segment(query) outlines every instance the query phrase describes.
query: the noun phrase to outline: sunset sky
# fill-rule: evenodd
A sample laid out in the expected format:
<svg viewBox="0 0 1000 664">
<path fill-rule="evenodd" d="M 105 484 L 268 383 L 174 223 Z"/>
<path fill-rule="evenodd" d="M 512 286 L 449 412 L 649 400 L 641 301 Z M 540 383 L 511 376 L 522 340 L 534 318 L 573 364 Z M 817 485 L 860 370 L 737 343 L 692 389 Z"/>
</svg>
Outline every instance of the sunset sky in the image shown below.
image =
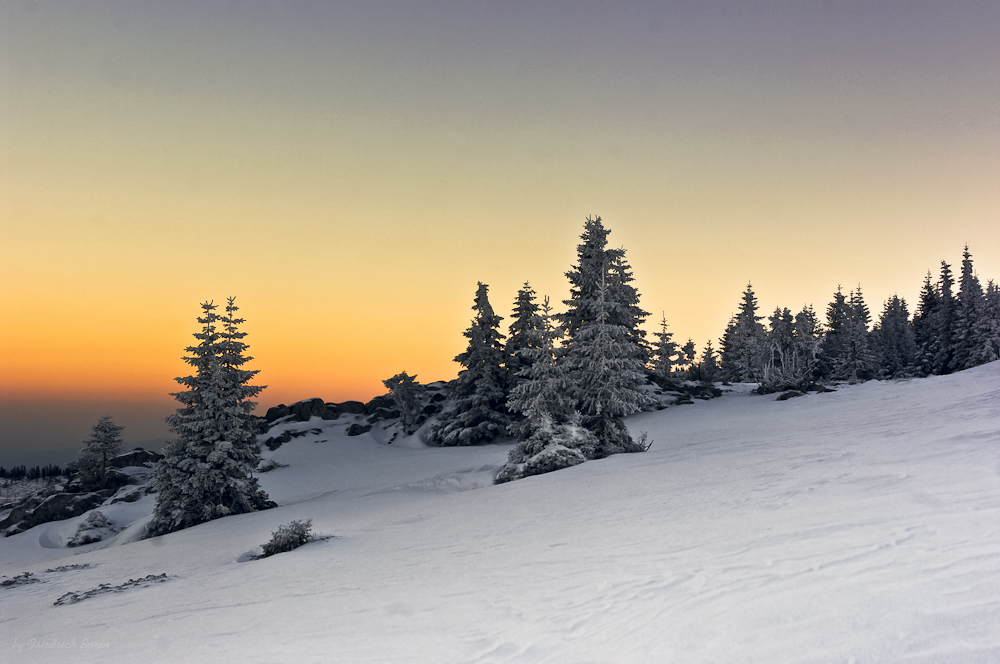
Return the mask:
<svg viewBox="0 0 1000 664">
<path fill-rule="evenodd" d="M 717 340 L 749 280 L 766 315 L 777 305 L 823 311 L 837 285 L 861 287 L 874 314 L 894 292 L 913 302 L 926 272 L 944 259 L 956 266 L 967 242 L 983 280 L 1000 276 L 1000 2 L 397 2 L 60 2 L 9 0 L 0 11 L 0 464 L 19 462 L 29 449 L 77 447 L 101 414 L 113 414 L 131 445 L 164 437 L 184 348 L 193 341 L 200 301 L 237 297 L 266 406 L 317 396 L 332 402 L 384 393 L 381 380 L 403 369 L 426 381 L 454 378 L 478 280 L 486 283 L 505 332 L 515 291 L 525 281 L 561 305 L 585 216 L 602 215 L 613 245 L 626 247 L 652 330 L 663 311 L 677 339 Z"/>
</svg>

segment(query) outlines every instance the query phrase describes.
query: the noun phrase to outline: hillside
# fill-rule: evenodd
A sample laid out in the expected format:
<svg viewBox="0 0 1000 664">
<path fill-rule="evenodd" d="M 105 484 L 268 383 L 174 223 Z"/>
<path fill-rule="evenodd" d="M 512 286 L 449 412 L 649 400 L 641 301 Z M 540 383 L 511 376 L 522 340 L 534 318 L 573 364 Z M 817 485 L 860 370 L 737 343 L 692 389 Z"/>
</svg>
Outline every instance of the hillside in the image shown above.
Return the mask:
<svg viewBox="0 0 1000 664">
<path fill-rule="evenodd" d="M 348 438 L 344 421 L 317 421 L 321 433 L 300 437 L 265 455 L 289 466 L 261 475 L 262 484 L 280 508 L 226 518 L 152 540 L 130 542 L 141 523 L 110 541 L 69 550 L 59 546 L 71 524 L 56 521 L 0 541 L 0 575 L 30 572 L 41 582 L 0 589 L 0 645 L 19 662 L 49 661 L 636 662 L 1000 662 L 1000 406 L 1000 361 L 956 374 L 897 382 L 871 382 L 781 402 L 737 390 L 721 398 L 629 417 L 632 432 L 648 431 L 654 442 L 649 453 L 614 457 L 498 486 L 490 484 L 510 445 L 432 449 L 381 430 Z M 331 539 L 262 560 L 247 561 L 278 525 L 305 518 Z M 62 595 L 162 574 L 167 576 L 67 605 L 52 605 Z"/>
</svg>

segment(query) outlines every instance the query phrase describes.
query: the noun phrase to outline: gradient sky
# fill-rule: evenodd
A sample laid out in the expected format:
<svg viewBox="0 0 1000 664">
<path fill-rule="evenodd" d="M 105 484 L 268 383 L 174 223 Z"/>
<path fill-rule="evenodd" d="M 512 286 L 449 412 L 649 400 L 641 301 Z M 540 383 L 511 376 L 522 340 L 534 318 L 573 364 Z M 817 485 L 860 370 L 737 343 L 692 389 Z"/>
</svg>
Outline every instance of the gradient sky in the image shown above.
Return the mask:
<svg viewBox="0 0 1000 664">
<path fill-rule="evenodd" d="M 487 282 L 496 312 L 507 317 L 521 282 L 560 302 L 585 216 L 599 213 L 612 230 L 611 243 L 626 248 L 652 325 L 664 311 L 677 339 L 717 340 L 750 280 L 765 314 L 778 305 L 823 311 L 837 285 L 862 286 L 873 313 L 894 292 L 913 303 L 927 269 L 958 261 L 968 242 L 981 277 L 1000 277 L 1000 2 L 591 3 L 587 2 L 32 2 L 9 0 L 0 14 L 0 465 L 31 449 L 76 447 L 106 411 L 124 426 L 128 444 L 163 437 L 184 349 L 191 342 L 201 301 L 238 297 L 265 406 L 316 396 L 337 401 L 383 393 L 381 380 L 404 369 L 426 381 L 455 377 L 477 281 Z"/>
</svg>

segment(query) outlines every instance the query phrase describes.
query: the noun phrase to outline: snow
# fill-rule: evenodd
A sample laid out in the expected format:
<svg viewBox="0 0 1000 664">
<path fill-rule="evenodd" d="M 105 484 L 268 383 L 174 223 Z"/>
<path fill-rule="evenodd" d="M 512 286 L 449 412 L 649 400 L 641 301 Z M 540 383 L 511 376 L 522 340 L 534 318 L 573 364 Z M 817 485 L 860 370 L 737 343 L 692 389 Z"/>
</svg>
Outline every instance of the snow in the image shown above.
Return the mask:
<svg viewBox="0 0 1000 664">
<path fill-rule="evenodd" d="M 0 589 L 0 652 L 17 662 L 75 661 L 592 662 L 1000 662 L 1000 361 L 956 374 L 899 382 L 871 382 L 780 402 L 739 389 L 721 398 L 628 417 L 631 432 L 648 431 L 654 444 L 648 453 L 617 456 L 501 485 L 489 483 L 511 445 L 425 449 L 415 437 L 393 439 L 382 424 L 366 435 L 347 438 L 339 421 L 310 421 L 323 432 L 300 437 L 265 455 L 290 466 L 261 475 L 261 485 L 281 506 L 273 510 L 229 517 L 155 539 L 126 543 L 133 526 L 111 540 L 74 549 L 44 547 L 56 535 L 72 534 L 81 518 L 41 526 L 0 542 L 0 575 L 33 572 L 42 582 Z M 279 525 L 312 518 L 314 532 L 335 537 L 268 558 L 249 561 Z M 52 606 L 61 595 L 165 573 L 167 581 L 94 596 L 72 605 Z M 83 562 L 90 567 L 54 572 L 44 569 Z M 115 508 L 149 511 L 144 499 Z M 118 525 L 133 515 L 107 514 Z"/>
</svg>

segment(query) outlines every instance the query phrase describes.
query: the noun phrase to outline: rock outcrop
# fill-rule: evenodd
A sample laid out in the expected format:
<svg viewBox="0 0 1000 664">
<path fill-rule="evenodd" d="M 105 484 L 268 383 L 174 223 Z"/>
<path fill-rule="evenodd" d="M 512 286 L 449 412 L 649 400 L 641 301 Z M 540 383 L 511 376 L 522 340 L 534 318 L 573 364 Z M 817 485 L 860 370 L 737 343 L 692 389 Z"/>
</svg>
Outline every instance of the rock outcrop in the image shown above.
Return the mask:
<svg viewBox="0 0 1000 664">
<path fill-rule="evenodd" d="M 66 519 L 78 516 L 102 504 L 110 494 L 109 490 L 85 493 L 56 493 L 48 496 L 33 506 L 31 498 L 14 508 L 0 524 L 0 530 L 6 537 L 17 534 L 38 525 L 52 521 Z"/>
</svg>

